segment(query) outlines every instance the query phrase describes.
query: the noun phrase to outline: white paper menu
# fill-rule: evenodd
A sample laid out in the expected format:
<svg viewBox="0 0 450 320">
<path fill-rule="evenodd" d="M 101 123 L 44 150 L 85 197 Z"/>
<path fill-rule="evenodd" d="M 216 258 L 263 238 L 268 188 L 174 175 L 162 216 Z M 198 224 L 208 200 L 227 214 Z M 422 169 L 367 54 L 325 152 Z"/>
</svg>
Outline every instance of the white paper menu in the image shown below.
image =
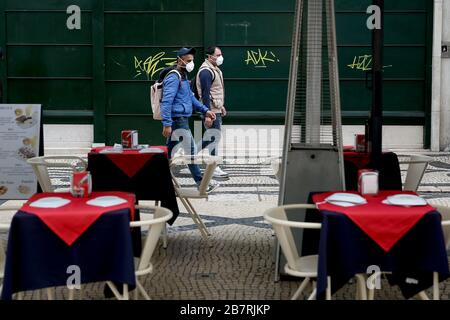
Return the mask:
<svg viewBox="0 0 450 320">
<path fill-rule="evenodd" d="M 0 104 L 0 199 L 6 200 L 13 199 L 27 199 L 37 192 L 37 179 L 31 166 L 25 160 L 39 155 L 39 145 L 41 118 L 41 105 L 25 104 Z"/>
</svg>

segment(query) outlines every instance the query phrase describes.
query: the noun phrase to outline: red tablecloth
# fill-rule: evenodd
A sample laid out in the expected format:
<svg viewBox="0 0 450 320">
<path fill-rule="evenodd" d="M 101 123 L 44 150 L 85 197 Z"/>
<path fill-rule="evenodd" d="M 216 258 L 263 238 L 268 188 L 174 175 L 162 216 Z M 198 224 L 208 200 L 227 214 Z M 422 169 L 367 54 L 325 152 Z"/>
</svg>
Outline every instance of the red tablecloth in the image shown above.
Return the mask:
<svg viewBox="0 0 450 320">
<path fill-rule="evenodd" d="M 435 210 L 431 205 L 406 207 L 383 204 L 382 202 L 386 197 L 397 194 L 417 194 L 413 192 L 387 191 L 381 191 L 375 196 L 363 195 L 368 204 L 359 205 L 351 207 L 343 207 L 324 202 L 324 199 L 336 192 L 328 192 L 313 195 L 313 200 L 317 205 L 319 210 L 323 210 L 345 214 L 350 219 L 385 251 L 389 251 L 393 246 L 399 240 L 426 214 Z M 357 192 L 348 192 L 353 193 L 357 194 Z"/>
<path fill-rule="evenodd" d="M 23 206 L 20 210 L 27 213 L 36 215 L 57 235 L 68 245 L 71 246 L 103 213 L 124 209 L 129 209 L 131 214 L 131 219 L 134 220 L 135 197 L 132 193 L 118 192 L 93 192 L 89 198 L 75 198 L 69 193 L 41 193 L 33 195 Z M 45 208 L 31 207 L 30 204 L 38 200 L 47 197 L 58 197 L 70 200 L 71 202 L 58 208 Z M 85 202 L 100 196 L 117 196 L 128 201 L 122 204 L 108 207 L 102 207 L 89 205 Z"/>
<path fill-rule="evenodd" d="M 121 153 L 104 153 L 108 158 L 130 178 L 134 176 L 156 153 L 140 153 L 139 150 L 125 150 Z M 103 150 L 109 148 L 113 147 L 106 147 L 93 148 L 90 153 L 98 153 Z M 163 150 L 166 155 L 168 154 L 168 150 L 166 146 L 154 146 L 151 148 L 157 148 Z"/>
</svg>

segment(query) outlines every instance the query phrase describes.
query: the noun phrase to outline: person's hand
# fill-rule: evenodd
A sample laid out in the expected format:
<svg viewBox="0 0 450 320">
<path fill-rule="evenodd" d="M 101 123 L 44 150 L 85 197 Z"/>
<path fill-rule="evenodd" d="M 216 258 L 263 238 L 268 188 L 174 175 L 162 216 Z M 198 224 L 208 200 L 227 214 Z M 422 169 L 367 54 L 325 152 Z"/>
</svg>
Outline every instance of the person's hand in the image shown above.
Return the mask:
<svg viewBox="0 0 450 320">
<path fill-rule="evenodd" d="M 204 121 L 205 127 L 210 128 L 213 124 L 213 120 L 211 118 L 207 117 L 205 117 Z"/>
<path fill-rule="evenodd" d="M 222 107 L 221 112 L 222 110 L 222 115 L 224 118 L 227 114 L 227 111 L 225 107 Z"/>
<path fill-rule="evenodd" d="M 215 112 L 214 114 L 212 111 L 207 111 L 205 114 L 206 117 L 209 118 L 210 118 L 214 121 L 216 118 Z"/>
<path fill-rule="evenodd" d="M 172 128 L 169 126 L 164 126 L 163 129 L 162 134 L 165 138 L 169 138 L 171 136 L 172 132 Z"/>
</svg>

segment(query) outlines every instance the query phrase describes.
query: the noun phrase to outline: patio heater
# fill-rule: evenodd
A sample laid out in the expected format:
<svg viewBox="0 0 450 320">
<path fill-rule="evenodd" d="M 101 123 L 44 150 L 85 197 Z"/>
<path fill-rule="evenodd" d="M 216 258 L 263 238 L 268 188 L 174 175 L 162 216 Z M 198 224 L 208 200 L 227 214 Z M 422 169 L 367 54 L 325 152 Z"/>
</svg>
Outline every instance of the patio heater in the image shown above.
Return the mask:
<svg viewBox="0 0 450 320">
<path fill-rule="evenodd" d="M 380 7 L 380 19 L 381 29 L 373 29 L 372 34 L 373 67 L 371 71 L 372 75 L 372 106 L 370 114 L 368 130 L 368 147 L 370 154 L 371 165 L 373 169 L 379 169 L 381 160 L 382 148 L 382 126 L 383 118 L 382 114 L 383 104 L 383 57 L 384 35 L 384 0 L 373 0 L 373 5 Z"/>
<path fill-rule="evenodd" d="M 310 192 L 317 191 L 345 190 L 343 158 L 338 66 L 336 36 L 334 0 L 297 0 L 296 5 L 292 40 L 291 59 L 285 123 L 284 145 L 281 168 L 279 204 L 306 203 Z M 300 211 L 287 214 L 289 218 L 296 221 L 304 221 L 305 213 Z M 298 229 L 292 229 L 293 235 L 298 248 L 301 248 L 302 232 Z M 278 266 L 286 263 L 278 247 L 276 263 L 276 279 L 279 274 Z"/>
</svg>

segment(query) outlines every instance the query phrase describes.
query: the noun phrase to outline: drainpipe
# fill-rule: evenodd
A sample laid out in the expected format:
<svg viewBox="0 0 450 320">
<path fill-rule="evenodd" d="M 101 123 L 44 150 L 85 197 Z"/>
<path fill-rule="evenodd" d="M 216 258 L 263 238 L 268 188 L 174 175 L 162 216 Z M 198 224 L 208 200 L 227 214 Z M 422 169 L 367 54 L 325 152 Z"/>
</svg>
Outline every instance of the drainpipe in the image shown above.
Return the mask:
<svg viewBox="0 0 450 320">
<path fill-rule="evenodd" d="M 442 38 L 443 16 L 443 0 L 434 0 L 434 15 L 433 38 L 432 68 L 432 94 L 431 117 L 431 150 L 435 152 L 440 151 L 440 130 L 441 122 L 440 124 L 441 108 L 441 48 Z"/>
</svg>

